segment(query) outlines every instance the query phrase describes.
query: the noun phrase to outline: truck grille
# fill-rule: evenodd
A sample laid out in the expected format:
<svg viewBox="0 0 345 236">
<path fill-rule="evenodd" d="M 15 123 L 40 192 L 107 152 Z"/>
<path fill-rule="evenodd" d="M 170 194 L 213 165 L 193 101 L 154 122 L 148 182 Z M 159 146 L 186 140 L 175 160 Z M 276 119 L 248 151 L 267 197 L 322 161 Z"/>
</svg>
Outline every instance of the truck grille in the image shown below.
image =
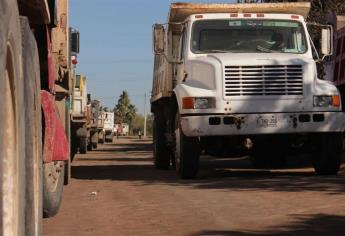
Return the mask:
<svg viewBox="0 0 345 236">
<path fill-rule="evenodd" d="M 244 96 L 269 96 L 292 95 L 299 96 L 303 95 L 303 70 L 302 65 L 266 65 L 264 66 L 225 66 L 224 93 L 225 97 Z"/>
</svg>

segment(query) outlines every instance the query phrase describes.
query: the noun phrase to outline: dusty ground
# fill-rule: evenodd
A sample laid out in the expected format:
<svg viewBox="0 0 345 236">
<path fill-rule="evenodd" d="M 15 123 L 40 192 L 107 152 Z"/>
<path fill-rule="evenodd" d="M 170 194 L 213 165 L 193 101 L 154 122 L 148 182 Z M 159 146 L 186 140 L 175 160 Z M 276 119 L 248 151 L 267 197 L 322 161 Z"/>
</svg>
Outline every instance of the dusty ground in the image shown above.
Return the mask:
<svg viewBox="0 0 345 236">
<path fill-rule="evenodd" d="M 189 181 L 179 180 L 174 171 L 156 171 L 152 165 L 152 146 L 150 141 L 141 141 L 133 139 L 121 139 L 112 144 L 101 145 L 98 150 L 85 155 L 78 155 L 73 164 L 71 184 L 64 189 L 63 203 L 59 214 L 54 218 L 44 220 L 44 235 L 81 235 L 187 235 L 191 236 L 214 235 L 232 235 L 236 236 L 271 235 L 345 235 L 345 167 L 338 176 L 326 177 L 315 176 L 311 167 L 295 168 L 293 162 L 287 170 L 268 171 L 251 169 L 248 159 L 231 160 L 203 158 L 201 172 L 197 180 Z"/>
</svg>

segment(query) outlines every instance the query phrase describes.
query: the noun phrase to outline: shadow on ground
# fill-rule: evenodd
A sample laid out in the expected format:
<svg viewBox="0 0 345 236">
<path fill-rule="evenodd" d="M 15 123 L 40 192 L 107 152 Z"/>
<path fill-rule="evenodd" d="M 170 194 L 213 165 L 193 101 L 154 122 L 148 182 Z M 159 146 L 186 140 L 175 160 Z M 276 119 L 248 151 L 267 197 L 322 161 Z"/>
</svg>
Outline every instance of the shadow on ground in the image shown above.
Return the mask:
<svg viewBox="0 0 345 236">
<path fill-rule="evenodd" d="M 271 191 L 323 191 L 331 194 L 344 193 L 345 189 L 345 169 L 342 168 L 340 176 L 316 176 L 312 168 L 308 169 L 295 168 L 298 163 L 303 166 L 307 165 L 309 158 L 303 157 L 297 160 L 293 159 L 288 168 L 274 171 L 257 169 L 253 169 L 247 157 L 235 159 L 217 159 L 209 157 L 203 157 L 198 177 L 194 180 L 180 180 L 174 170 L 163 171 L 154 169 L 152 162 L 152 142 L 135 142 L 130 144 L 109 144 L 105 145 L 103 150 L 97 150 L 97 152 L 116 152 L 118 155 L 102 157 L 102 155 L 94 156 L 90 155 L 78 158 L 79 165 L 72 166 L 72 177 L 76 179 L 104 180 L 125 181 L 131 181 L 139 185 L 164 184 L 189 186 L 194 188 L 207 189 L 220 189 L 229 190 L 252 191 L 257 189 Z M 84 165 L 87 161 L 98 162 L 93 165 Z M 108 161 L 112 162 L 111 164 L 103 165 L 101 161 Z M 137 156 L 138 153 L 143 154 L 147 154 L 142 157 Z"/>
<path fill-rule="evenodd" d="M 190 236 L 263 236 L 261 235 L 270 236 L 278 235 L 281 236 L 299 236 L 303 235 L 307 236 L 311 235 L 316 236 L 324 236 L 328 235 L 335 236 L 341 236 L 345 235 L 345 216 L 328 215 L 322 214 L 318 214 L 316 215 L 295 215 L 295 222 L 288 225 L 283 226 L 273 227 L 265 231 L 249 231 L 217 230 L 204 230 L 190 234 Z"/>
<path fill-rule="evenodd" d="M 152 150 L 153 146 L 151 142 L 147 142 L 143 143 L 142 141 L 140 142 L 134 142 L 132 141 L 131 145 L 120 143 L 112 143 L 104 144 L 103 147 L 105 148 L 94 150 L 97 152 L 132 152 L 134 151 L 139 152 L 137 151 L 144 152 L 152 152 Z"/>
</svg>

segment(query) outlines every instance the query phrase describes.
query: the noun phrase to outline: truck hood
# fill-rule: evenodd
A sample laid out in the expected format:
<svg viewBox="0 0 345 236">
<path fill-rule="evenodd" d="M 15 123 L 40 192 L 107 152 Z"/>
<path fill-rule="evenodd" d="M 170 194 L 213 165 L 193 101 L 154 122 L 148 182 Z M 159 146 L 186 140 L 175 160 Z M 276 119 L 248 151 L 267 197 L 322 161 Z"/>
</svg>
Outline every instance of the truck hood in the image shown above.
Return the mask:
<svg viewBox="0 0 345 236">
<path fill-rule="evenodd" d="M 217 54 L 208 54 L 206 57 L 214 58 L 220 62 L 223 66 L 228 65 L 226 66 L 237 65 L 235 66 L 244 65 L 248 66 L 255 65 L 280 65 L 299 64 L 303 65 L 307 63 L 314 63 L 313 59 L 305 57 L 303 55 L 275 53 L 221 53 Z"/>
</svg>

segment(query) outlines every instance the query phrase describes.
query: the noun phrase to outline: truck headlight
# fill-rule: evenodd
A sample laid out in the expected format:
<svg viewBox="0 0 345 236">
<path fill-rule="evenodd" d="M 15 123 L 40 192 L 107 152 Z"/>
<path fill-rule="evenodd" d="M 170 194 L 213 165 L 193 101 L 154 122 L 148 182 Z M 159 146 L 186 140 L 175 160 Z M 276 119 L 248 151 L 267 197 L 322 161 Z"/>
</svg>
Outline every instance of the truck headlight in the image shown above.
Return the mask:
<svg viewBox="0 0 345 236">
<path fill-rule="evenodd" d="M 182 100 L 182 105 L 183 109 L 204 109 L 215 108 L 215 98 L 211 97 L 184 97 Z"/>
<path fill-rule="evenodd" d="M 331 96 L 327 95 L 323 95 L 319 96 L 314 96 L 314 107 L 340 107 L 340 96 L 338 95 Z"/>
</svg>

